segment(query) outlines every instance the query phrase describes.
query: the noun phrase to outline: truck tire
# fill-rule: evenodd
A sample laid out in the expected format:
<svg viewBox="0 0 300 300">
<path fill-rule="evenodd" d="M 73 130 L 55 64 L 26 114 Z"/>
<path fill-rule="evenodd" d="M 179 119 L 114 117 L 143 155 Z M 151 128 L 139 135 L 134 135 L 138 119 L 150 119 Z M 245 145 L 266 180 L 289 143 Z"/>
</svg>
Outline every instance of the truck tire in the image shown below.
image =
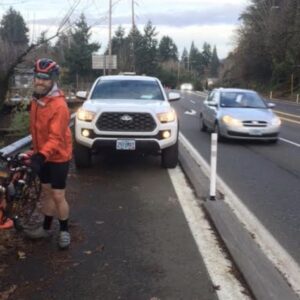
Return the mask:
<svg viewBox="0 0 300 300">
<path fill-rule="evenodd" d="M 74 144 L 74 156 L 75 164 L 77 168 L 87 168 L 91 166 L 91 150 L 88 148 L 80 144 L 75 141 Z"/>
<path fill-rule="evenodd" d="M 162 150 L 161 165 L 164 168 L 174 168 L 177 166 L 178 162 L 178 140 L 175 144 L 167 148 Z"/>
</svg>

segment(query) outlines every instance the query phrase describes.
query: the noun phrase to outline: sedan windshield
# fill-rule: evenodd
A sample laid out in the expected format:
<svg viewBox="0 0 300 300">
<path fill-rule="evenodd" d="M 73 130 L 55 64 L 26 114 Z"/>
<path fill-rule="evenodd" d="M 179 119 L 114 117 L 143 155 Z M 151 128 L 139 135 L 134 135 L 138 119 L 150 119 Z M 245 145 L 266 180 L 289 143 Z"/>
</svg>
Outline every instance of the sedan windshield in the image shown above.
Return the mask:
<svg viewBox="0 0 300 300">
<path fill-rule="evenodd" d="M 136 80 L 100 80 L 95 87 L 92 93 L 91 99 L 124 99 L 147 100 L 164 100 L 164 98 L 160 87 L 156 81 Z"/>
<path fill-rule="evenodd" d="M 267 108 L 266 104 L 258 94 L 254 92 L 221 92 L 220 101 L 220 106 L 223 107 L 248 108 Z"/>
</svg>

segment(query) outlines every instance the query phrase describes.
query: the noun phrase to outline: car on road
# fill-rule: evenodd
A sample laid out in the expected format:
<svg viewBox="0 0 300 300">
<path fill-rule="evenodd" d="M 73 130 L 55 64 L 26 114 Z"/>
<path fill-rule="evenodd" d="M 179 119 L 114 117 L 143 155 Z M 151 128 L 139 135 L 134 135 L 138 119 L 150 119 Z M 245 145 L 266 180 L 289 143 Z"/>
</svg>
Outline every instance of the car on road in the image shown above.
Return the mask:
<svg viewBox="0 0 300 300">
<path fill-rule="evenodd" d="M 178 160 L 178 119 L 175 111 L 171 106 L 169 101 L 180 100 L 180 94 L 173 92 L 166 94 L 159 79 L 147 76 L 116 75 L 99 77 L 93 85 L 89 93 L 82 91 L 77 92 L 76 96 L 85 100 L 81 108 L 78 110 L 75 121 L 75 133 L 74 156 L 76 167 L 87 167 L 91 165 L 92 154 L 106 150 L 138 152 L 160 154 L 162 167 L 167 168 L 172 168 L 176 167 Z"/>
<path fill-rule="evenodd" d="M 193 89 L 193 85 L 190 83 L 182 83 L 180 87 L 180 90 L 183 91 L 192 91 Z"/>
<path fill-rule="evenodd" d="M 218 133 L 219 140 L 223 140 L 227 138 L 234 139 L 266 140 L 270 142 L 277 142 L 281 125 L 281 120 L 272 110 L 276 105 L 272 103 L 268 103 L 256 92 L 252 90 L 225 88 L 218 88 L 209 93 L 203 104 L 203 108 L 200 114 L 200 127 L 202 131 L 210 130 Z"/>
</svg>

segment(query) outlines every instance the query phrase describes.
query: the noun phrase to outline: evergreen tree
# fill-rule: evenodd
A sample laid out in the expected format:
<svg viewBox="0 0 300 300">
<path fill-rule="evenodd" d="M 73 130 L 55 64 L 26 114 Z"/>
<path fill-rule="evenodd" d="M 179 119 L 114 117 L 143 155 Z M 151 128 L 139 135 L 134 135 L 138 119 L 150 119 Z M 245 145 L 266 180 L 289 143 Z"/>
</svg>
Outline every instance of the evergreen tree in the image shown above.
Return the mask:
<svg viewBox="0 0 300 300">
<path fill-rule="evenodd" d="M 10 8 L 1 20 L 0 25 L 0 106 L 5 99 L 9 86 L 10 80 L 14 73 L 15 67 L 21 62 L 23 58 L 31 49 L 28 45 L 28 39 L 27 34 L 28 30 L 24 20 L 20 13 L 16 11 L 12 8 Z"/>
<path fill-rule="evenodd" d="M 125 29 L 121 26 L 120 25 L 116 31 L 115 30 L 114 36 L 112 39 L 112 53 L 116 55 L 117 55 L 117 63 L 119 71 L 126 71 L 131 70 L 130 62 L 128 58 L 130 54 L 130 43 L 128 39 L 126 38 L 125 33 Z"/>
<path fill-rule="evenodd" d="M 209 44 L 206 42 L 204 42 L 203 47 L 202 53 L 203 61 L 203 65 L 206 67 L 210 64 L 212 56 L 211 48 L 210 44 Z"/>
<path fill-rule="evenodd" d="M 184 69 L 188 69 L 188 66 L 189 54 L 186 48 L 185 47 L 182 53 L 181 59 L 181 63 Z"/>
<path fill-rule="evenodd" d="M 139 43 L 136 44 L 135 55 L 136 53 L 135 61 L 136 69 L 139 74 L 155 75 L 157 71 L 158 65 L 158 55 L 157 45 L 158 43 L 156 38 L 157 34 L 155 31 L 156 29 L 152 24 L 150 20 L 144 27 L 144 33 Z"/>
<path fill-rule="evenodd" d="M 204 72 L 204 59 L 202 54 L 195 45 L 194 42 L 192 42 L 189 54 L 189 72 L 190 70 L 192 74 L 197 75 L 202 75 Z"/>
<path fill-rule="evenodd" d="M 131 30 L 127 38 L 127 43 L 129 51 L 128 62 L 129 60 L 130 69 L 128 70 L 133 71 L 139 73 L 140 71 L 139 69 L 140 59 L 143 55 L 143 37 L 142 35 L 136 26 L 134 26 Z"/>
<path fill-rule="evenodd" d="M 72 33 L 69 29 L 69 31 L 60 35 L 59 36 L 54 46 L 54 53 L 56 61 L 62 66 L 66 66 L 67 65 L 66 61 L 66 57 L 71 46 L 72 34 Z"/>
<path fill-rule="evenodd" d="M 173 41 L 169 36 L 163 36 L 159 44 L 158 50 L 159 60 L 161 62 L 165 62 L 170 60 L 177 61 L 178 61 L 178 52 L 176 44 Z"/>
<path fill-rule="evenodd" d="M 220 64 L 219 59 L 217 53 L 217 51 L 216 46 L 214 46 L 211 59 L 210 66 L 210 76 L 214 77 L 218 77 L 218 72 Z"/>
<path fill-rule="evenodd" d="M 196 64 L 198 55 L 199 55 L 199 51 L 195 46 L 194 41 L 192 41 L 189 53 L 188 66 L 188 70 L 195 69 Z"/>
<path fill-rule="evenodd" d="M 6 41 L 13 44 L 20 45 L 27 45 L 28 43 L 28 39 L 27 32 L 28 34 L 28 29 L 23 18 L 20 13 L 15 10 L 11 7 L 10 7 L 6 14 L 3 17 L 0 24 L 0 33 L 2 40 Z"/>
<path fill-rule="evenodd" d="M 89 40 L 91 35 L 90 28 L 87 23 L 84 14 L 81 14 L 80 18 L 75 24 L 75 29 L 72 31 L 70 43 L 70 48 L 67 49 L 66 58 L 66 65 L 68 69 L 69 74 L 69 78 L 72 82 L 76 82 L 79 78 L 84 81 L 87 81 L 92 73 L 92 53 L 97 51 L 101 46 L 97 43 L 90 43 Z"/>
</svg>

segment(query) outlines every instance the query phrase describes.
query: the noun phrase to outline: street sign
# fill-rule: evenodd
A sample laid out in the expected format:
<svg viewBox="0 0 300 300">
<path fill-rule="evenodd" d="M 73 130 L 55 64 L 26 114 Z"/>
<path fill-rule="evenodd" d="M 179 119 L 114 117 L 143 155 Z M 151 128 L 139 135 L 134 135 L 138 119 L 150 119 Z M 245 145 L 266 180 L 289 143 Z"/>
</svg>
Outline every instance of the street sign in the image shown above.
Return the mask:
<svg viewBox="0 0 300 300">
<path fill-rule="evenodd" d="M 92 69 L 117 69 L 117 56 L 115 55 L 111 55 L 111 60 L 109 59 L 109 55 L 105 55 L 95 54 L 96 53 L 92 54 Z"/>
</svg>

